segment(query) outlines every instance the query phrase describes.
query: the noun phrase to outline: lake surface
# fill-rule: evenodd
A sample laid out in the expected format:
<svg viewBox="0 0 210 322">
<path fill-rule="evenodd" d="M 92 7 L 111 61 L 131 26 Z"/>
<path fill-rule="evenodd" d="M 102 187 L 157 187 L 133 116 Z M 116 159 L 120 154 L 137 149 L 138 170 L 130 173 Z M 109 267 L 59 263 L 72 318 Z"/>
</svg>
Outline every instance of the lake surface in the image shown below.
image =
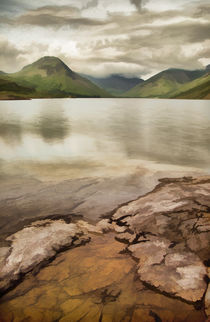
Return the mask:
<svg viewBox="0 0 210 322">
<path fill-rule="evenodd" d="M 93 169 L 99 167 L 103 170 L 109 162 L 116 164 L 143 160 L 158 163 L 199 168 L 209 170 L 210 166 L 210 101 L 129 99 L 46 99 L 44 100 L 18 101 L 0 101 L 0 159 L 1 171 L 6 163 L 48 163 L 55 162 L 59 164 L 71 163 L 71 165 L 82 169 L 91 167 Z"/>
</svg>

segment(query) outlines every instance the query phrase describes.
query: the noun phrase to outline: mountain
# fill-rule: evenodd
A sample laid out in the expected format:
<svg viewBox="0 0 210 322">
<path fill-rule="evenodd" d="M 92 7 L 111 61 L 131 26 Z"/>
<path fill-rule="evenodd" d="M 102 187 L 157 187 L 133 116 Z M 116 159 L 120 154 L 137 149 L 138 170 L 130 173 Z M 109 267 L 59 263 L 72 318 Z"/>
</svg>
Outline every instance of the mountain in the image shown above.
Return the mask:
<svg viewBox="0 0 210 322">
<path fill-rule="evenodd" d="M 209 72 L 210 70 L 210 64 L 206 66 L 206 71 Z"/>
<path fill-rule="evenodd" d="M 210 99 L 210 64 L 204 70 L 198 70 L 190 71 L 182 69 L 171 69 L 165 70 L 144 81 L 138 78 L 127 78 L 121 75 L 116 74 L 103 78 L 98 78 L 86 75 L 80 75 L 74 72 L 63 62 L 59 58 L 51 56 L 46 56 L 29 65 L 25 66 L 21 71 L 15 73 L 9 74 L 0 71 L 0 99 L 18 99 L 41 98 L 70 97 L 114 97 L 170 98 Z"/>
<path fill-rule="evenodd" d="M 145 82 L 141 79 L 136 77 L 134 78 L 130 78 L 117 74 L 113 74 L 107 77 L 101 78 L 94 77 L 89 75 L 84 75 L 83 73 L 83 77 L 87 78 L 98 86 L 104 89 L 108 92 L 113 95 L 120 95 L 125 92 L 128 91 L 135 86 L 143 82 Z"/>
<path fill-rule="evenodd" d="M 6 73 L 2 74 L 0 72 L 0 99 L 18 99 L 29 98 L 35 95 L 35 91 L 33 88 L 25 86 L 20 85 L 20 84 L 7 76 Z"/>
<path fill-rule="evenodd" d="M 157 74 L 145 81 L 145 82 L 138 85 L 123 95 L 125 97 L 130 97 L 165 98 L 170 96 L 170 93 L 176 90 L 183 84 L 190 82 L 199 77 L 203 76 L 206 72 L 205 70 L 199 70 L 191 71 L 180 69 L 168 69 Z"/>
<path fill-rule="evenodd" d="M 176 91 L 171 94 L 170 98 L 189 99 L 210 99 L 210 70 L 209 73 L 207 73 L 201 77 L 194 80 L 193 81 L 183 85 Z"/>
<path fill-rule="evenodd" d="M 6 74 L 7 78 L 11 81 L 17 84 L 17 86 L 23 87 L 31 89 L 31 93 L 25 93 L 25 97 L 110 97 L 110 95 L 105 91 L 73 71 L 64 63 L 60 59 L 56 57 L 46 56 L 31 64 L 26 66 L 20 71 L 16 73 L 12 74 Z"/>
</svg>

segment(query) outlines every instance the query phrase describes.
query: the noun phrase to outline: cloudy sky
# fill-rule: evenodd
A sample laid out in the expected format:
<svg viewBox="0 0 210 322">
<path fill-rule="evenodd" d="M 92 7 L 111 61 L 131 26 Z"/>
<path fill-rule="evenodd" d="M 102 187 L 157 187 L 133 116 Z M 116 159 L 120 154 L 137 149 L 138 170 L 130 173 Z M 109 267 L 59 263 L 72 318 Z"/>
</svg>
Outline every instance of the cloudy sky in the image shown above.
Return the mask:
<svg viewBox="0 0 210 322">
<path fill-rule="evenodd" d="M 202 68 L 210 62 L 210 0 L 58 0 L 0 0 L 0 70 L 11 72 L 17 71 L 27 64 L 47 55 L 59 56 L 74 71 L 93 75 L 102 76 L 114 73 L 120 73 L 128 76 L 135 75 L 145 79 L 162 70 L 172 67 L 190 69 Z"/>
</svg>

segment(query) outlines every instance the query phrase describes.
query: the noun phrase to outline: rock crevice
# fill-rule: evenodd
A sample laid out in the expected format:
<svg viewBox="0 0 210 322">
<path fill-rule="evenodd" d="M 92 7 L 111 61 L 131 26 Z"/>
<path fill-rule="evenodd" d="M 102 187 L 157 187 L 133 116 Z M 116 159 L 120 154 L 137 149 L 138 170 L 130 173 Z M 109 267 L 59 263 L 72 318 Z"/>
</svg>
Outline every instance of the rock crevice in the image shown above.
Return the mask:
<svg viewBox="0 0 210 322">
<path fill-rule="evenodd" d="M 210 237 L 209 233 L 210 225 L 210 177 L 193 179 L 184 177 L 180 179 L 163 179 L 159 185 L 152 191 L 144 196 L 118 209 L 112 217 L 112 224 L 117 234 L 116 239 L 127 244 L 126 248 L 129 252 L 137 261 L 137 271 L 140 280 L 149 285 L 170 296 L 174 296 L 190 303 L 197 303 L 202 301 L 207 288 L 206 277 L 208 274 L 208 269 L 206 266 L 209 261 L 209 251 Z M 206 297 L 206 312 L 209 312 L 209 294 L 207 290 Z"/>
</svg>

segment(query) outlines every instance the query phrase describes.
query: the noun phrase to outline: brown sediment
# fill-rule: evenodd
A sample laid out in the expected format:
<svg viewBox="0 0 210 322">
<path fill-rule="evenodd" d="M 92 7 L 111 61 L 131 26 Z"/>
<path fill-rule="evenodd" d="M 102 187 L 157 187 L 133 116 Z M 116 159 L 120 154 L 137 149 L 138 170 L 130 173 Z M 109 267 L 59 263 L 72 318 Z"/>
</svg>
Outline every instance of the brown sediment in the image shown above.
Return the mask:
<svg viewBox="0 0 210 322">
<path fill-rule="evenodd" d="M 0 310 L 0 318 L 1 322 L 16 321 L 85 321 L 89 322 L 102 321 L 130 321 L 134 322 L 175 321 L 190 321 L 199 322 L 205 321 L 205 316 L 203 310 L 196 310 L 194 306 L 175 299 L 172 299 L 146 288 L 136 275 L 136 264 L 129 255 L 121 253 L 125 245 L 116 241 L 114 232 L 98 236 L 92 235 L 92 241 L 84 246 L 73 249 L 59 255 L 49 266 L 44 268 L 34 276 L 30 273 L 24 281 L 1 299 Z"/>
</svg>

